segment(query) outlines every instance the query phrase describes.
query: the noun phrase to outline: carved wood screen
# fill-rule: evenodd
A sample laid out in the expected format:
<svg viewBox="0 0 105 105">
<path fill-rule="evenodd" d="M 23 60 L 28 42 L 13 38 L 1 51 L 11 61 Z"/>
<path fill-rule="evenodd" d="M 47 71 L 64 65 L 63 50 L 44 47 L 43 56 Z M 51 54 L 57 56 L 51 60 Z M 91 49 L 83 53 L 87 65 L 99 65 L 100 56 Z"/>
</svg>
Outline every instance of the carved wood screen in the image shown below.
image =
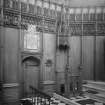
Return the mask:
<svg viewBox="0 0 105 105">
<path fill-rule="evenodd" d="M 3 25 L 7 27 L 18 28 L 21 26 L 22 29 L 27 29 L 27 24 L 32 24 L 37 25 L 37 27 L 38 31 L 42 31 L 42 29 L 46 32 L 52 33 L 56 34 L 57 30 L 56 22 L 61 12 L 61 9 L 62 5 L 59 5 L 53 2 L 42 1 L 38 0 L 37 1 L 29 2 L 26 0 L 19 2 L 21 0 L 3 0 L 3 9 L 1 4 L 0 6 L 0 20 L 2 20 L 1 17 L 5 17 L 3 19 Z M 78 36 L 82 36 L 80 35 L 87 36 L 91 36 L 96 35 L 103 36 L 105 33 L 105 7 L 86 7 L 82 8 L 78 7 L 70 8 L 68 6 L 68 10 L 69 20 L 68 18 L 69 26 L 69 35 Z M 64 7 L 65 11 L 67 7 L 65 5 Z M 43 18 L 44 20 L 44 24 L 43 22 Z M 43 25 L 43 27 L 42 27 L 42 23 Z M 2 15 L 4 16 L 1 16 Z"/>
</svg>

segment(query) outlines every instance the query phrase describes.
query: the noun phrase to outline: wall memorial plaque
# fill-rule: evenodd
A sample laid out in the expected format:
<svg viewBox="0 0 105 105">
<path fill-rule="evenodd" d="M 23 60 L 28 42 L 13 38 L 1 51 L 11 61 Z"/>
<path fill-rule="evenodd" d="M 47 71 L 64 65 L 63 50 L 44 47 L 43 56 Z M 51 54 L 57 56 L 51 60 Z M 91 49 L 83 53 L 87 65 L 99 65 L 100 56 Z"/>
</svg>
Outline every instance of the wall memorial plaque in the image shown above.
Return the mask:
<svg viewBox="0 0 105 105">
<path fill-rule="evenodd" d="M 24 40 L 24 49 L 27 50 L 36 52 L 39 51 L 40 47 L 40 32 L 37 32 L 36 30 L 36 26 L 34 25 L 28 25 L 28 30 L 25 31 Z"/>
</svg>

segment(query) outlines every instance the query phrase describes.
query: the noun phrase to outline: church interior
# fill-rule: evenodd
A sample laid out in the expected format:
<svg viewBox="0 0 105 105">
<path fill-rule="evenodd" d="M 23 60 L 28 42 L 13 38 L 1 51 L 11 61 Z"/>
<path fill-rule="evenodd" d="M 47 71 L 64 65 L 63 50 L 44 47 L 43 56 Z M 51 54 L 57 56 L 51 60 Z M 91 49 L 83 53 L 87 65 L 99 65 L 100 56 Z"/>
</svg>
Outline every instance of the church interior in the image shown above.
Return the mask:
<svg viewBox="0 0 105 105">
<path fill-rule="evenodd" d="M 0 0 L 0 105 L 105 105 L 105 0 Z"/>
</svg>

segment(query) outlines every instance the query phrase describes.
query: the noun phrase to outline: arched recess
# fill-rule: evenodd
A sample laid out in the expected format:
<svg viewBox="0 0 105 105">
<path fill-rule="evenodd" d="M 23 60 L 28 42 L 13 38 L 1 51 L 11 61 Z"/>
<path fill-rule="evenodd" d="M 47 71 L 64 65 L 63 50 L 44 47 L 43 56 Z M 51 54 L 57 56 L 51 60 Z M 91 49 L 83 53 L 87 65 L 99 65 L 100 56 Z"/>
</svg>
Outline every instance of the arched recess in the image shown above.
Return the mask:
<svg viewBox="0 0 105 105">
<path fill-rule="evenodd" d="M 25 96 L 29 96 L 31 92 L 30 86 L 32 86 L 36 88 L 37 90 L 39 88 L 40 78 L 40 63 L 41 63 L 39 58 L 34 56 L 27 56 L 23 58 L 22 61 L 22 72 L 23 76 L 22 74 L 23 82 L 23 86 L 22 84 L 23 90 L 24 97 Z"/>
</svg>

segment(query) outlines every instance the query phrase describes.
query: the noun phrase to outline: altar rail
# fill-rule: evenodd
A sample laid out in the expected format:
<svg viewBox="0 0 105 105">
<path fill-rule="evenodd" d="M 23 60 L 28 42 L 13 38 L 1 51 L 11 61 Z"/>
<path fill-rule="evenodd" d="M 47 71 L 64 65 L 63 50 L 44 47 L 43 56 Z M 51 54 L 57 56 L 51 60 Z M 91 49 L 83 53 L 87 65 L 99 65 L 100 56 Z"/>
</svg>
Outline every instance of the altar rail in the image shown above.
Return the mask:
<svg viewBox="0 0 105 105">
<path fill-rule="evenodd" d="M 32 93 L 31 97 L 22 99 L 21 100 L 22 105 L 40 105 L 38 104 L 45 105 L 50 105 L 51 99 L 51 97 L 45 93 L 39 90 L 32 86 L 30 86 L 30 88 L 32 92 Z"/>
<path fill-rule="evenodd" d="M 42 98 L 46 98 L 46 99 L 50 100 L 51 96 L 50 96 L 43 92 L 39 90 L 32 86 L 30 86 L 30 88 L 32 92 L 32 96 L 37 96 L 38 98 L 38 96 Z"/>
</svg>

